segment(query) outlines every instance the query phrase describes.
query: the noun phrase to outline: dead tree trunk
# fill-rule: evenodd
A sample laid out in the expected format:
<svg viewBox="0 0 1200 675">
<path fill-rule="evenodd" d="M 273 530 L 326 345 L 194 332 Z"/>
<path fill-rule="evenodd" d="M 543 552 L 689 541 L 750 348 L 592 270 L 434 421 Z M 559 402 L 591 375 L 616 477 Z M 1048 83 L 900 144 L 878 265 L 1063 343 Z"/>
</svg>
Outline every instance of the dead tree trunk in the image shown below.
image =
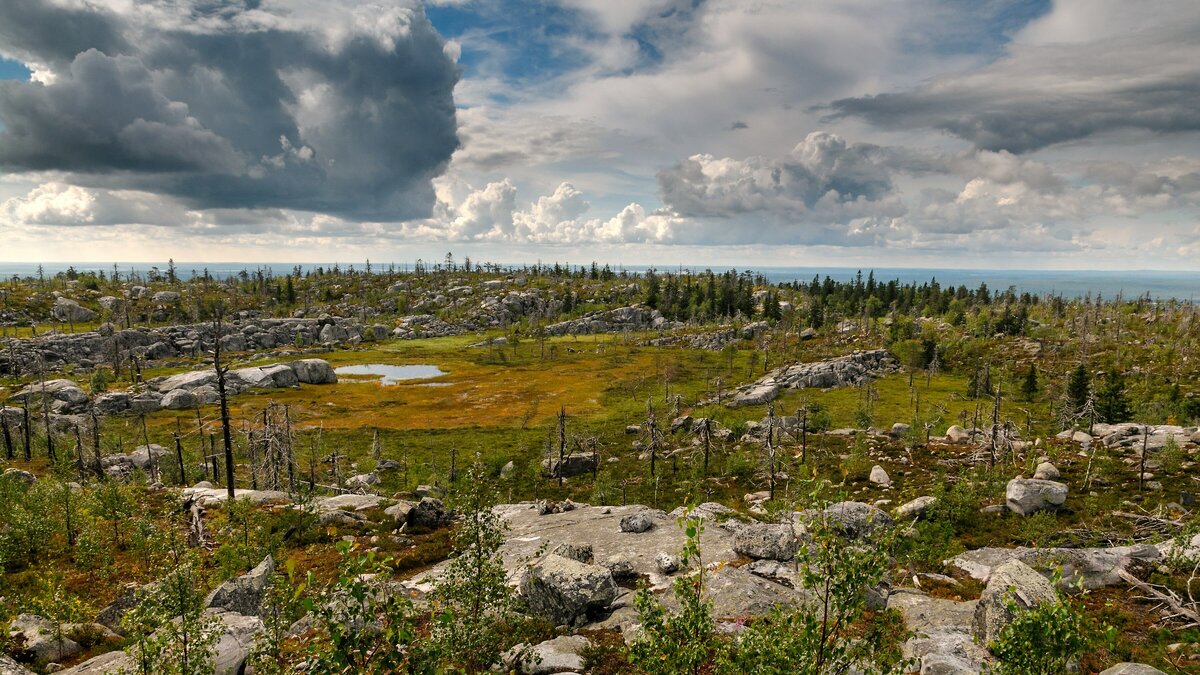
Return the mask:
<svg viewBox="0 0 1200 675">
<path fill-rule="evenodd" d="M 14 459 L 14 448 L 12 440 L 7 416 L 0 412 L 0 430 L 2 430 L 6 453 L 6 458 L 10 461 Z"/>
<path fill-rule="evenodd" d="M 221 363 L 222 309 L 218 307 L 215 320 L 214 353 L 213 359 L 218 388 L 219 403 L 224 447 L 225 467 L 228 500 L 235 500 L 234 470 L 232 440 L 228 408 L 228 401 L 225 378 L 226 372 Z"/>
<path fill-rule="evenodd" d="M 31 420 L 29 408 L 29 396 L 23 397 L 23 445 L 24 458 L 27 463 L 32 460 L 31 433 Z"/>
<path fill-rule="evenodd" d="M 91 414 L 93 450 L 94 471 L 99 479 L 103 479 L 104 475 L 101 456 L 101 442 L 98 417 L 94 410 Z"/>
<path fill-rule="evenodd" d="M 564 466 L 566 447 L 566 442 L 565 423 L 566 419 L 565 412 L 565 406 L 561 406 L 558 418 L 558 468 L 557 470 L 559 487 L 562 488 L 564 477 Z"/>
</svg>

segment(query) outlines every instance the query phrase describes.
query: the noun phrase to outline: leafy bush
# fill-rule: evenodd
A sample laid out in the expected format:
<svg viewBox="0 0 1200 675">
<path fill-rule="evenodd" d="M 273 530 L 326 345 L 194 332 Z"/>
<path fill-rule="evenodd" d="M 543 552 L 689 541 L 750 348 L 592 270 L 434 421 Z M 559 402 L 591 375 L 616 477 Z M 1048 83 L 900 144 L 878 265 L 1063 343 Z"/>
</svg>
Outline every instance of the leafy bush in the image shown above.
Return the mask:
<svg viewBox="0 0 1200 675">
<path fill-rule="evenodd" d="M 1060 594 L 1055 601 L 1045 603 L 1017 615 L 1016 619 L 1002 630 L 999 637 L 989 648 L 999 661 L 994 671 L 997 675 L 1064 675 L 1071 671 L 1071 664 L 1092 645 L 1088 637 L 1091 632 L 1084 615 L 1071 601 Z"/>
<path fill-rule="evenodd" d="M 844 541 L 833 523 L 819 519 L 809 525 L 811 541 L 798 555 L 796 560 L 799 584 L 815 594 L 812 603 L 790 612 L 778 611 L 751 624 L 740 636 L 731 657 L 721 665 L 720 672 L 730 675 L 745 673 L 816 675 L 853 672 L 875 675 L 889 675 L 907 672 L 909 664 L 902 656 L 901 645 L 907 636 L 901 619 L 893 613 L 869 614 L 867 607 L 867 592 L 882 582 L 889 568 L 889 554 L 895 542 L 895 532 L 876 533 L 871 544 L 862 545 Z"/>
<path fill-rule="evenodd" d="M 337 547 L 344 560 L 338 578 L 315 595 L 303 599 L 303 605 L 312 615 L 317 633 L 307 644 L 309 672 L 318 675 L 339 675 L 345 673 L 379 674 L 396 672 L 413 673 L 436 673 L 434 642 L 420 639 L 416 612 L 409 597 L 385 587 L 381 580 L 390 573 L 385 560 L 378 558 L 374 552 L 358 553 L 349 542 L 341 541 Z M 308 586 L 314 585 L 310 574 Z"/>
<path fill-rule="evenodd" d="M 705 570 L 699 546 L 703 528 L 702 519 L 685 514 L 679 521 L 685 529 L 687 539 L 680 555 L 681 565 L 694 565 L 695 572 L 675 578 L 673 586 L 674 595 L 680 606 L 679 612 L 672 614 L 644 586 L 636 595 L 634 600 L 643 632 L 630 647 L 630 663 L 651 675 L 672 675 L 680 673 L 700 673 L 722 646 L 713 633 L 715 624 L 711 615 L 711 602 L 703 598 Z"/>
<path fill-rule="evenodd" d="M 454 533 L 454 553 L 434 588 L 435 609 L 431 629 L 433 639 L 440 644 L 444 660 L 467 672 L 481 672 L 495 662 L 510 639 L 513 626 L 519 621 L 500 551 L 506 537 L 507 526 L 492 509 L 494 495 L 486 480 L 483 466 L 477 462 L 469 471 L 463 486 L 464 490 L 457 501 L 463 519 Z M 529 655 L 527 651 L 515 656 L 521 660 Z"/>
</svg>

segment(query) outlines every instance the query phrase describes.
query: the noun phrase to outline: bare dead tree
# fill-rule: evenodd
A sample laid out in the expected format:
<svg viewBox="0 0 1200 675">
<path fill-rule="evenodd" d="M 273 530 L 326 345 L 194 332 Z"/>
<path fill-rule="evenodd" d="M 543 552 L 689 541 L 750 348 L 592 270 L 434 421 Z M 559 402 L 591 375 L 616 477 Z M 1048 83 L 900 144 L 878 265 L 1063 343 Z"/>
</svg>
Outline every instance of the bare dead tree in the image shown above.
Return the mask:
<svg viewBox="0 0 1200 675">
<path fill-rule="evenodd" d="M 221 343 L 223 312 L 223 306 L 219 303 L 216 308 L 214 324 L 214 338 L 213 361 L 216 376 L 224 447 L 225 467 L 228 500 L 232 502 L 235 498 L 235 488 L 232 440 L 228 408 L 228 399 L 226 385 L 226 370 L 221 362 Z"/>
<path fill-rule="evenodd" d="M 14 448 L 8 421 L 8 416 L 4 414 L 0 410 L 0 431 L 2 431 L 3 439 L 5 444 L 6 458 L 10 461 L 14 459 Z"/>
</svg>

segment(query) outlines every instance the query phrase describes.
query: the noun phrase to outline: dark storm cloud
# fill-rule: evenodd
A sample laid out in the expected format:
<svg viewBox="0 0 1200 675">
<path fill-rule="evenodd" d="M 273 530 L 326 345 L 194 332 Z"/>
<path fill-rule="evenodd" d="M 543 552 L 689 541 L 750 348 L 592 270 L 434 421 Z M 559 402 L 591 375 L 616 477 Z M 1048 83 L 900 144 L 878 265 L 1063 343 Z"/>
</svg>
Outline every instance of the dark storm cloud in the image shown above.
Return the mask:
<svg viewBox="0 0 1200 675">
<path fill-rule="evenodd" d="M 832 118 L 859 117 L 886 129 L 938 129 L 969 142 L 979 149 L 1022 153 L 1115 131 L 1129 130 L 1165 134 L 1200 130 L 1200 43 L 1194 38 L 1200 27 L 1200 6 L 1193 4 L 1174 13 L 1164 12 L 1148 26 L 1137 30 L 1114 28 L 1107 34 L 1046 39 L 1036 44 L 1016 44 L 999 60 L 981 69 L 937 77 L 909 90 L 836 100 L 823 109 Z"/>
<path fill-rule="evenodd" d="M 50 36 L 20 41 L 0 31 L 0 53 L 18 54 L 53 71 L 52 83 L 0 82 L 0 167 L 9 170 L 55 170 L 73 173 L 77 182 L 112 188 L 131 188 L 175 196 L 195 208 L 285 208 L 323 212 L 364 219 L 399 220 L 428 216 L 435 199 L 429 180 L 443 172 L 458 144 L 452 90 L 460 74 L 417 1 L 403 0 L 365 7 L 337 2 L 237 3 L 208 1 L 159 3 L 128 16 L 105 10 L 74 11 L 70 34 L 59 43 Z M 35 27 L 67 12 L 51 3 L 0 3 L 0 27 L 19 22 Z"/>
</svg>

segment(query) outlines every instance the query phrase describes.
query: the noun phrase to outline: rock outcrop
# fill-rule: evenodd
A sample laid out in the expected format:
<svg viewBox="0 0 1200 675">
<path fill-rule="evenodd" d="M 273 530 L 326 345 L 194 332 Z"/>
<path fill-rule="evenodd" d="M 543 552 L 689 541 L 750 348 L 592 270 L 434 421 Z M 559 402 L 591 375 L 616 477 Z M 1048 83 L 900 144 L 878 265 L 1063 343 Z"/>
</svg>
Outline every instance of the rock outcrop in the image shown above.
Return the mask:
<svg viewBox="0 0 1200 675">
<path fill-rule="evenodd" d="M 853 385 L 898 369 L 898 361 L 886 350 L 858 351 L 849 355 L 824 361 L 789 365 L 772 371 L 755 382 L 736 389 L 728 405 L 735 406 L 757 405 L 773 400 L 782 389 L 817 388 L 823 389 Z"/>
</svg>

